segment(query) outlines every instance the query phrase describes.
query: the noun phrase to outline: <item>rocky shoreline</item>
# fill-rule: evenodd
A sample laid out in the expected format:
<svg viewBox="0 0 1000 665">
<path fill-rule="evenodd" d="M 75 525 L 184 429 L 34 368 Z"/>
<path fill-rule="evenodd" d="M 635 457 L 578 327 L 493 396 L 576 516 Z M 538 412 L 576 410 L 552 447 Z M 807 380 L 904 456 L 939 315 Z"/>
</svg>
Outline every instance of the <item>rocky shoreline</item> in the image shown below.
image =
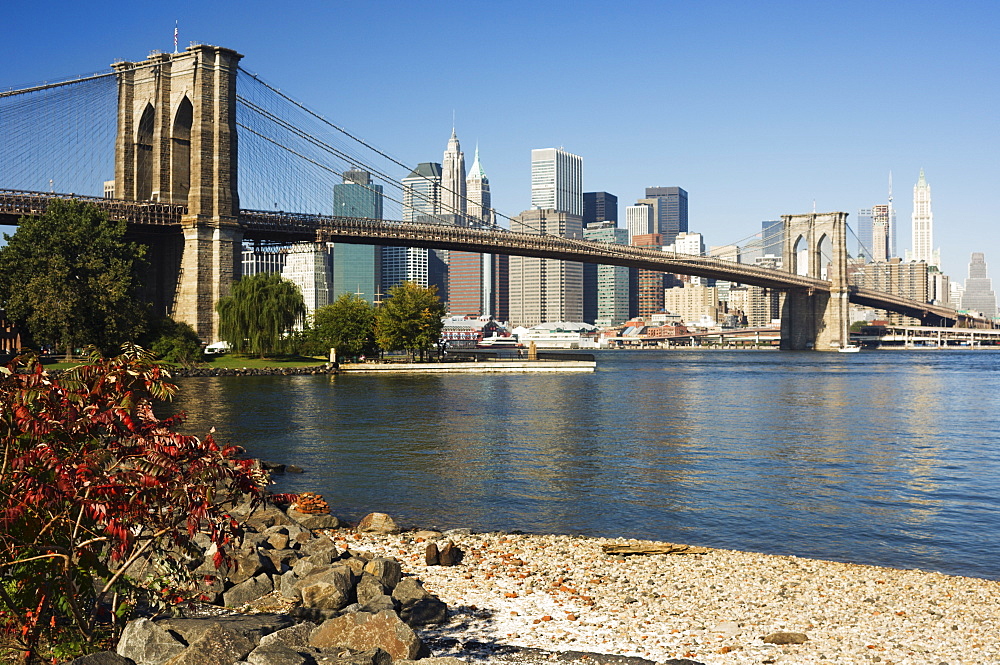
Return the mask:
<svg viewBox="0 0 1000 665">
<path fill-rule="evenodd" d="M 250 533 L 233 566 L 203 590 L 216 605 L 187 616 L 132 621 L 116 650 L 74 660 L 75 665 L 396 665 L 418 659 L 425 665 L 458 665 L 462 662 L 536 664 L 554 660 L 603 665 L 797 663 L 1000 663 L 1000 582 L 935 573 L 621 539 L 495 533 L 475 534 L 466 530 L 401 532 L 389 516 L 374 512 L 352 528 L 326 512 L 322 498 L 312 494 L 287 511 L 273 506 L 241 516 Z"/>
</svg>

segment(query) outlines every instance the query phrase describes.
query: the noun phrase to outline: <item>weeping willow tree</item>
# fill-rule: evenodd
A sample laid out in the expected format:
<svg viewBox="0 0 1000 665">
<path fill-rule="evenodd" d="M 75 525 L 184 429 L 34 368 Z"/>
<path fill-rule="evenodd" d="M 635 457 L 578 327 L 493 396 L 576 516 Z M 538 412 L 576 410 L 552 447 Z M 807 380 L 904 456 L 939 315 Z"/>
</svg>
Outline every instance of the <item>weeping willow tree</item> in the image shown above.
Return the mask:
<svg viewBox="0 0 1000 665">
<path fill-rule="evenodd" d="M 283 336 L 290 331 L 298 318 L 304 316 L 306 311 L 301 292 L 297 286 L 274 273 L 262 273 L 242 278 L 233 285 L 231 295 L 220 299 L 216 308 L 220 318 L 220 335 L 236 352 L 263 357 L 275 354 L 279 349 Z"/>
</svg>

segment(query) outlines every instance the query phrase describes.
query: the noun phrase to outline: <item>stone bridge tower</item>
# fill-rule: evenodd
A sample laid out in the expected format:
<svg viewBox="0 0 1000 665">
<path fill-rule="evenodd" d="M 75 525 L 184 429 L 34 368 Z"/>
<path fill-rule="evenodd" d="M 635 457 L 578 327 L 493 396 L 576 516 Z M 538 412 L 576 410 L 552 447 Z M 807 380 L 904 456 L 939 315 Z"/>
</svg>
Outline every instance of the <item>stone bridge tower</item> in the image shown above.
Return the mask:
<svg viewBox="0 0 1000 665">
<path fill-rule="evenodd" d="M 118 77 L 118 130 L 116 142 L 115 197 L 124 199 L 187 205 L 187 211 L 182 220 L 183 242 L 178 261 L 162 258 L 171 252 L 171 239 L 163 237 L 150 243 L 153 262 L 161 267 L 160 281 L 169 283 L 165 306 L 171 318 L 191 324 L 204 341 L 218 341 L 218 318 L 213 307 L 220 297 L 228 295 L 233 281 L 239 277 L 242 231 L 238 223 L 236 102 L 236 74 L 241 55 L 233 50 L 207 45 L 195 45 L 178 54 L 152 53 L 145 62 L 121 62 L 113 65 Z"/>
<path fill-rule="evenodd" d="M 808 289 L 790 289 L 786 295 L 782 309 L 781 323 L 781 348 L 797 350 L 809 349 L 832 351 L 849 343 L 849 288 L 847 272 L 846 212 L 782 215 L 784 235 L 782 256 L 784 269 L 790 272 L 832 282 L 829 294 Z"/>
</svg>

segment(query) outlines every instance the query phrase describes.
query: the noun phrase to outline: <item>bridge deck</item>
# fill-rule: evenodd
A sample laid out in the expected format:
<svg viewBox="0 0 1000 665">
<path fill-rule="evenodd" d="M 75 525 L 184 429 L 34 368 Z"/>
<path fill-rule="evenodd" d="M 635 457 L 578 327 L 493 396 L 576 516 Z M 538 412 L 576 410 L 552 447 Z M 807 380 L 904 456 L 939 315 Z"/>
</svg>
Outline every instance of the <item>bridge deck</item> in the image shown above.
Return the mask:
<svg viewBox="0 0 1000 665">
<path fill-rule="evenodd" d="M 526 256 L 631 267 L 662 272 L 694 275 L 783 290 L 800 289 L 830 292 L 830 282 L 783 271 L 742 264 L 717 258 L 664 252 L 648 248 L 512 232 L 498 227 L 481 229 L 440 224 L 418 223 L 267 211 L 241 210 L 238 217 L 246 238 L 284 242 L 312 241 L 318 240 L 344 243 L 423 247 L 486 253 Z M 112 219 L 121 219 L 148 229 L 179 227 L 187 211 L 186 206 L 29 191 L 0 190 L 0 224 L 16 225 L 21 217 L 43 215 L 52 199 L 72 199 L 92 203 L 105 210 Z M 851 302 L 924 319 L 931 315 L 950 321 L 962 321 L 963 317 L 950 308 L 915 301 L 892 294 L 851 287 L 848 296 Z"/>
</svg>

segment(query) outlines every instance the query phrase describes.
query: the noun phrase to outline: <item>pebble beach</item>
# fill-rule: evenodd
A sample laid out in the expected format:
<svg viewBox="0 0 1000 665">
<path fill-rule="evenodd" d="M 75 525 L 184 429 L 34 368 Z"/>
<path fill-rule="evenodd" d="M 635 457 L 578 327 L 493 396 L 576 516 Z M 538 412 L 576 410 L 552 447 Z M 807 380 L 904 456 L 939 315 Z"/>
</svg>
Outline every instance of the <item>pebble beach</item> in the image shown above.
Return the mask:
<svg viewBox="0 0 1000 665">
<path fill-rule="evenodd" d="M 397 557 L 406 573 L 420 577 L 426 588 L 448 604 L 451 617 L 446 624 L 420 632 L 436 656 L 455 656 L 468 660 L 502 661 L 505 650 L 538 650 L 601 662 L 600 653 L 628 658 L 632 662 L 729 664 L 764 663 L 1000 664 L 1000 581 L 783 556 L 705 548 L 696 554 L 607 555 L 602 546 L 636 541 L 554 535 L 474 534 L 458 530 L 441 534 L 427 531 L 388 535 L 361 533 L 335 536 L 339 547 Z M 426 565 L 425 552 L 429 543 L 450 540 L 463 551 L 463 559 L 455 566 Z"/>
</svg>

